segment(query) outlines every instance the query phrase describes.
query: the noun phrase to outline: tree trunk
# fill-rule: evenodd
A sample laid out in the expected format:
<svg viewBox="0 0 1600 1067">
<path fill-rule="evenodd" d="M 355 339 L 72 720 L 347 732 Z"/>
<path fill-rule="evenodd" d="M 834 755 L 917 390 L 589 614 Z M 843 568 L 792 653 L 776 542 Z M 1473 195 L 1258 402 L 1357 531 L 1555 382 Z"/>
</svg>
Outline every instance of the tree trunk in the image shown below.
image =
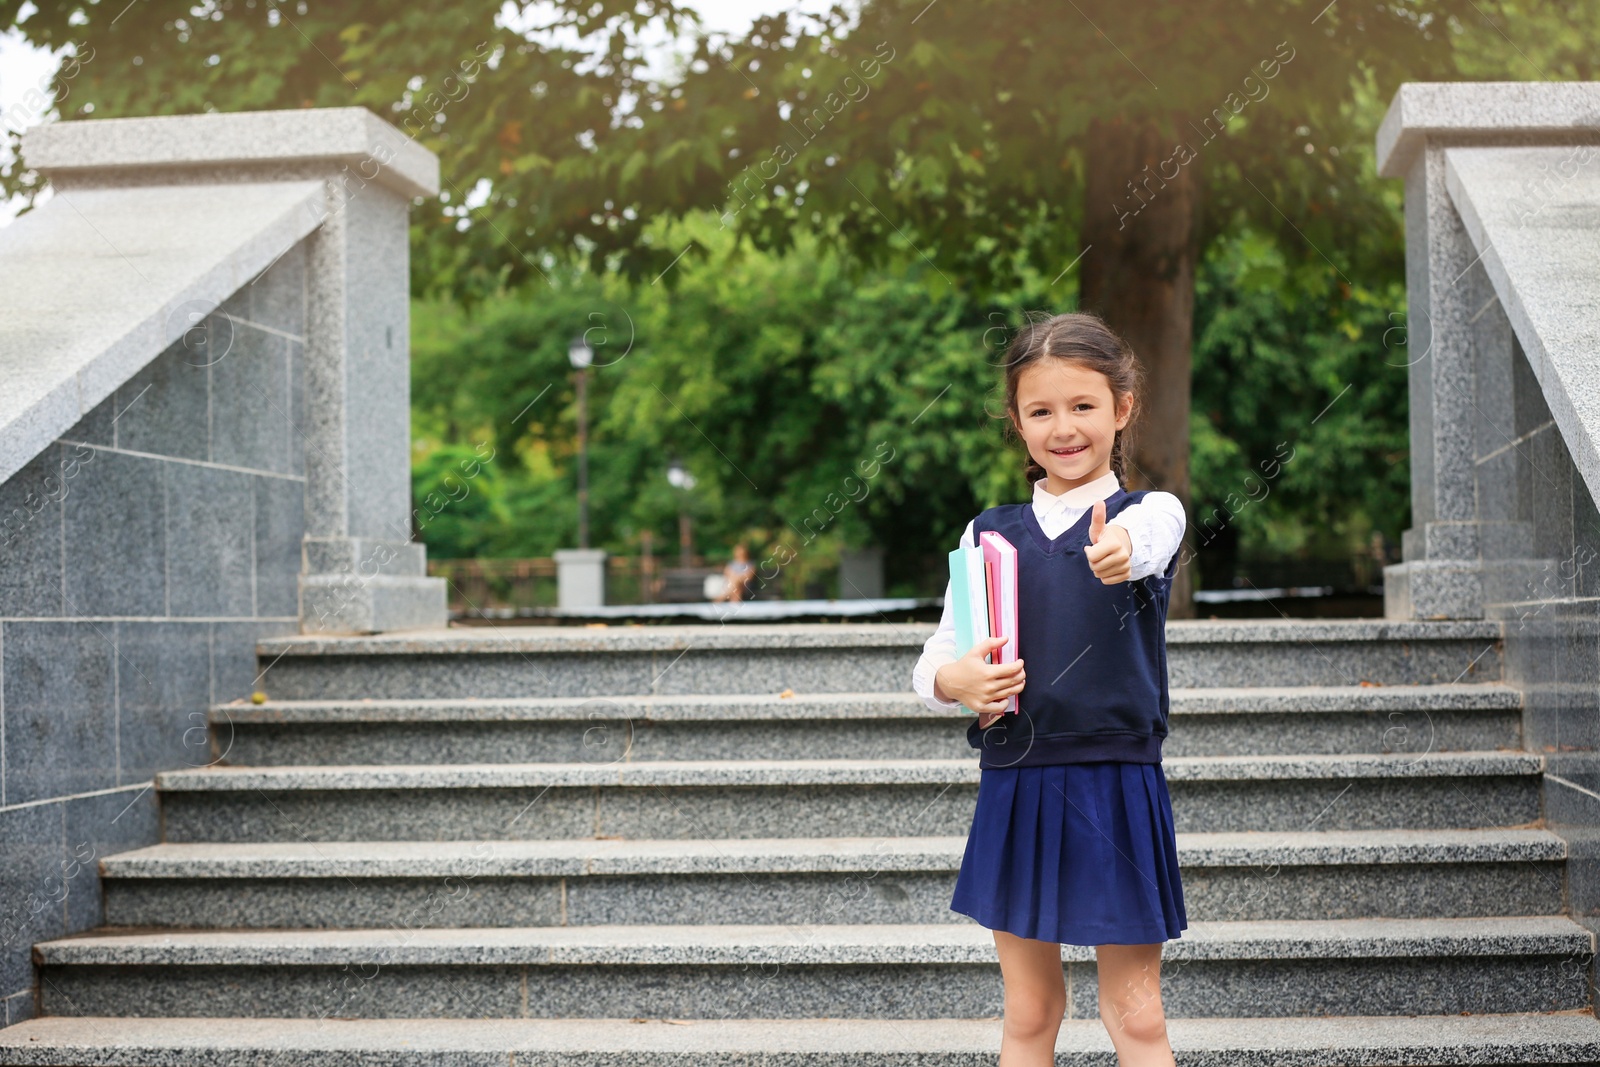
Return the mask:
<svg viewBox="0 0 1600 1067">
<path fill-rule="evenodd" d="M 1159 489 L 1176 495 L 1189 513 L 1189 431 L 1193 313 L 1199 195 L 1198 160 L 1152 118 L 1093 120 L 1087 136 L 1087 167 L 1080 275 L 1080 308 L 1098 314 L 1130 344 L 1145 369 L 1145 384 L 1127 469 L 1127 489 Z M 1194 618 L 1192 570 L 1194 522 L 1191 515 L 1171 593 L 1169 618 Z"/>
</svg>

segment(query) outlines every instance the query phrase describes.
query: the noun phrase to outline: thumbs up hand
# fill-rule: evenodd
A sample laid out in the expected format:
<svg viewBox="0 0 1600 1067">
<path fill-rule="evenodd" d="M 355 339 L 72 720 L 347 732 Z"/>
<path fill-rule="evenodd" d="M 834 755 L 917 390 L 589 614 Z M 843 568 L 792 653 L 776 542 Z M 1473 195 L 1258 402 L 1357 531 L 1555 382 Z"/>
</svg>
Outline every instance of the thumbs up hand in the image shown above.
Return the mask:
<svg viewBox="0 0 1600 1067">
<path fill-rule="evenodd" d="M 1105 504 L 1103 500 L 1094 502 L 1089 530 L 1089 542 L 1083 551 L 1093 573 L 1105 584 L 1109 585 L 1127 581 L 1131 576 L 1131 538 L 1126 528 L 1119 525 L 1106 526 L 1105 517 Z"/>
</svg>

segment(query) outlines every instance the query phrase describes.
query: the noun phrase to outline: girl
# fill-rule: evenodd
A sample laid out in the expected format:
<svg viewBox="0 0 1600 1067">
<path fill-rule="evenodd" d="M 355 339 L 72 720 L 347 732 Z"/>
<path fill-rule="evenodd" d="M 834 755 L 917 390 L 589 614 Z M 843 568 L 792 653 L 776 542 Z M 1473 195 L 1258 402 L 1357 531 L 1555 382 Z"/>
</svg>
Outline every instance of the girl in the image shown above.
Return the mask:
<svg viewBox="0 0 1600 1067">
<path fill-rule="evenodd" d="M 959 543 L 973 547 L 980 532 L 997 529 L 1018 549 L 1018 660 L 999 666 L 983 661 L 1003 641 L 985 638 L 957 659 L 949 590 L 940 629 L 926 642 L 912 685 L 929 708 L 951 710 L 962 704 L 979 715 L 967 732 L 982 767 L 976 809 L 950 908 L 993 930 L 1005 988 L 1001 1067 L 1051 1065 L 1066 1002 L 1060 943 L 1096 945 L 1100 1013 L 1123 1067 L 1173 1067 L 1159 988 L 1160 947 L 1187 926 L 1170 801 L 1159 758 L 1169 722 L 1164 620 L 1186 516 L 1171 493 L 1124 491 L 1127 429 L 1138 402 L 1140 369 L 1129 347 L 1096 316 L 1081 313 L 1056 315 L 1019 333 L 1004 357 L 1008 426 L 1026 445 L 1033 502 L 990 507 L 969 523 Z M 1018 694 L 1019 714 L 1002 712 L 1011 695 Z"/>
<path fill-rule="evenodd" d="M 723 573 L 725 584 L 722 592 L 712 598 L 713 602 L 727 601 L 738 602 L 747 598 L 749 581 L 754 577 L 754 566 L 749 560 L 748 550 L 745 544 L 741 542 L 734 547 L 733 558 L 725 567 Z"/>
</svg>

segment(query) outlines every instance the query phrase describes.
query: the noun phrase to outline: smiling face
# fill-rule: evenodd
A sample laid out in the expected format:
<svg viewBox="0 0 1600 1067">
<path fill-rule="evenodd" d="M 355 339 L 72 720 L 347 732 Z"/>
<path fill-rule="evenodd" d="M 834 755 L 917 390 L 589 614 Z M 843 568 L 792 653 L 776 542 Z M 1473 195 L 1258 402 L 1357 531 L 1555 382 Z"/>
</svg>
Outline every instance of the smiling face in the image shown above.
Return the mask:
<svg viewBox="0 0 1600 1067">
<path fill-rule="evenodd" d="M 1043 358 L 1023 369 L 1017 383 L 1017 407 L 1012 416 L 1032 458 L 1047 472 L 1046 491 L 1058 495 L 1103 476 L 1111 470 L 1110 461 L 1116 431 L 1125 428 L 1131 415 L 1133 397 L 1124 396 L 1120 405 L 1115 403 L 1108 377 L 1078 363 L 1056 358 Z"/>
</svg>

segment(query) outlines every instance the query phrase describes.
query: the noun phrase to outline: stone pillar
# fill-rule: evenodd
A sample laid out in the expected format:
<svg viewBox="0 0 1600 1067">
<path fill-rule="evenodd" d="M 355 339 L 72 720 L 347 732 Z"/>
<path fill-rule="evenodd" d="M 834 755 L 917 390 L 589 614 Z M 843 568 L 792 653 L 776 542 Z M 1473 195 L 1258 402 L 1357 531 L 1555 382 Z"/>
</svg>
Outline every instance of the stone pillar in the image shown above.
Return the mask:
<svg viewBox="0 0 1600 1067">
<path fill-rule="evenodd" d="M 48 174 L 57 190 L 112 184 L 170 185 L 321 180 L 326 190 L 305 238 L 305 415 L 295 426 L 305 454 L 305 533 L 299 589 L 300 626 L 304 632 L 372 632 L 444 625 L 447 616 L 445 583 L 425 576 L 425 546 L 412 543 L 409 436 L 409 303 L 408 208 L 438 193 L 438 158 L 362 107 L 340 108 L 97 120 L 56 124 L 30 144 L 29 164 Z M 214 306 L 189 310 L 207 316 Z"/>
<path fill-rule="evenodd" d="M 601 549 L 561 549 L 554 552 L 558 581 L 558 607 L 564 609 L 570 609 L 602 606 L 605 602 L 605 577 L 607 553 Z"/>
<path fill-rule="evenodd" d="M 302 629 L 307 632 L 370 632 L 443 625 L 447 618 L 445 582 L 426 577 L 425 547 L 411 542 L 408 208 L 412 197 L 437 195 L 437 159 L 398 131 L 357 108 L 364 120 L 359 139 L 340 147 L 365 153 L 355 167 L 343 166 L 328 175 L 327 217 L 309 239 L 307 311 L 307 521 L 300 589 Z M 404 151 L 426 171 L 408 178 L 394 164 Z"/>
<path fill-rule="evenodd" d="M 871 599 L 884 597 L 884 550 L 879 546 L 854 549 L 845 549 L 841 552 L 838 599 Z"/>
<path fill-rule="evenodd" d="M 1538 562 L 1515 558 L 1532 538 L 1531 524 L 1510 520 L 1511 510 L 1493 506 L 1480 494 L 1481 467 L 1513 440 L 1512 333 L 1480 259 L 1446 188 L 1445 149 L 1465 145 L 1564 144 L 1587 138 L 1596 116 L 1593 90 L 1575 83 L 1414 83 L 1401 86 L 1376 137 L 1379 175 L 1404 180 L 1408 304 L 1404 345 L 1390 345 L 1390 361 L 1406 363 L 1409 375 L 1412 500 L 1412 527 L 1402 533 L 1403 562 L 1384 568 L 1385 616 L 1398 619 L 1483 618 L 1485 604 L 1519 583 L 1520 572 L 1538 570 Z"/>
</svg>

